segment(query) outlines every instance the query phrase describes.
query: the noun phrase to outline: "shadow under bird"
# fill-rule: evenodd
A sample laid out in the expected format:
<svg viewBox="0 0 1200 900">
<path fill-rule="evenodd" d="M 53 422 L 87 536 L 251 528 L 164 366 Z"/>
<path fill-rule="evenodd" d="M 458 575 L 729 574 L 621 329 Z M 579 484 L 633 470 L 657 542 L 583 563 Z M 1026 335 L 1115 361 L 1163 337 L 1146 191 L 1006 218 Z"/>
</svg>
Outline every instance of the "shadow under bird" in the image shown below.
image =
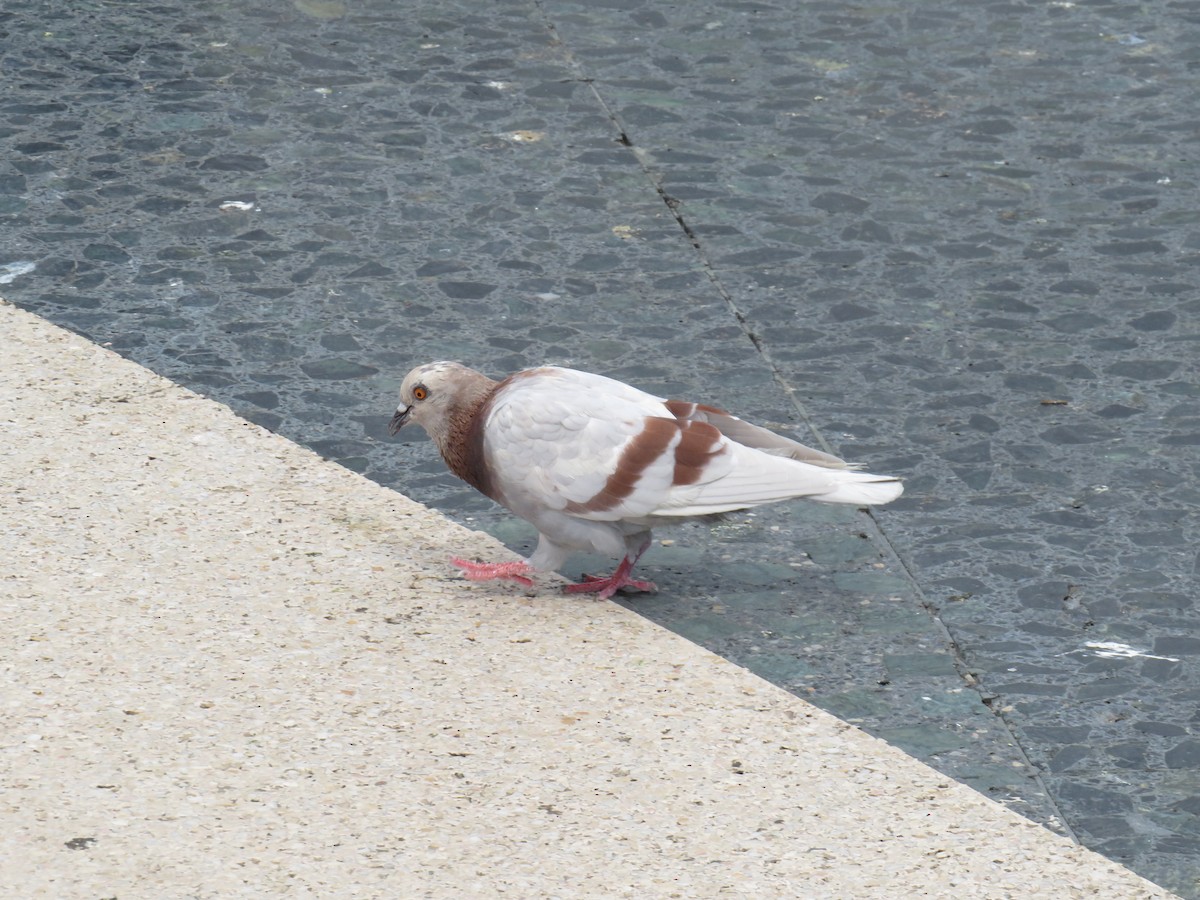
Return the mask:
<svg viewBox="0 0 1200 900">
<path fill-rule="evenodd" d="M 590 551 L 622 558 L 615 572 L 609 577 L 586 576 L 583 582 L 566 586 L 566 592 L 592 592 L 605 599 L 619 590 L 654 591 L 656 585 L 630 577 L 635 564 L 650 544 L 652 527 L 798 498 L 859 506 L 885 504 L 901 495 L 903 488 L 898 478 L 862 473 L 835 456 L 816 450 L 709 406 L 659 398 L 618 381 L 582 371 L 551 366 L 522 370 L 498 382 L 457 362 L 438 361 L 415 367 L 402 381 L 399 404 L 387 428 L 392 436 L 410 422 L 424 427 L 453 473 L 539 530 L 538 546 L 528 559 L 516 562 L 483 563 L 452 559 L 470 580 L 505 579 L 532 586 L 532 574 L 559 569 L 573 551 Z"/>
</svg>

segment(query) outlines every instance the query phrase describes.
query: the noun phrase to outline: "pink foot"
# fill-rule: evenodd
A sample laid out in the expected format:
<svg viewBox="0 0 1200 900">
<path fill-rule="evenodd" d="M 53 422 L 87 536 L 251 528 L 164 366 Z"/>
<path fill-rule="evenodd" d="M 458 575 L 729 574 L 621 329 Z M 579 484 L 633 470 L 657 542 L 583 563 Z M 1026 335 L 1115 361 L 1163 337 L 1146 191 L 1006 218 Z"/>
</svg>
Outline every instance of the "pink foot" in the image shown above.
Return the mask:
<svg viewBox="0 0 1200 900">
<path fill-rule="evenodd" d="M 654 583 L 646 581 L 636 580 L 629 577 L 633 564 L 626 558 L 612 576 L 606 577 L 583 575 L 584 581 L 566 586 L 563 590 L 568 593 L 598 593 L 597 599 L 608 599 L 619 590 L 630 588 L 634 590 L 645 592 L 654 592 L 658 590 Z"/>
<path fill-rule="evenodd" d="M 526 562 L 482 563 L 472 562 L 455 557 L 450 559 L 451 563 L 462 570 L 465 578 L 474 581 L 483 581 L 499 579 L 507 579 L 526 586 L 532 586 L 534 582 L 528 575 L 535 571 Z"/>
</svg>

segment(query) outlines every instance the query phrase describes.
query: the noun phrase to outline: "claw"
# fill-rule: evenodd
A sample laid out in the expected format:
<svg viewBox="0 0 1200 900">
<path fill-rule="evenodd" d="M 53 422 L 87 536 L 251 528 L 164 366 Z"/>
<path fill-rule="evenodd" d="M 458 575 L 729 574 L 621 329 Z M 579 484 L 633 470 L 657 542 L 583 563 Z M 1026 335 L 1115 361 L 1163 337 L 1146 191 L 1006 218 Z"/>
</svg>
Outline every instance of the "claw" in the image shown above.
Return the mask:
<svg viewBox="0 0 1200 900">
<path fill-rule="evenodd" d="M 525 586 L 533 586 L 534 582 L 528 575 L 535 571 L 526 562 L 478 563 L 454 557 L 449 562 L 462 570 L 465 578 L 474 581 L 484 581 L 500 579 L 510 580 Z"/>
<path fill-rule="evenodd" d="M 656 585 L 651 582 L 632 579 L 630 575 L 635 563 L 641 552 L 640 550 L 634 557 L 626 556 L 611 577 L 604 577 L 584 574 L 582 582 L 566 586 L 563 590 L 568 593 L 597 593 L 597 599 L 608 599 L 619 590 L 628 589 L 645 592 L 653 592 L 657 590 Z"/>
<path fill-rule="evenodd" d="M 586 580 L 582 582 L 565 586 L 564 591 L 568 593 L 597 593 L 597 599 L 608 599 L 618 591 L 629 589 L 644 592 L 656 592 L 658 587 L 652 582 L 626 578 L 620 579 L 615 575 L 608 578 L 593 576 L 585 576 Z"/>
</svg>

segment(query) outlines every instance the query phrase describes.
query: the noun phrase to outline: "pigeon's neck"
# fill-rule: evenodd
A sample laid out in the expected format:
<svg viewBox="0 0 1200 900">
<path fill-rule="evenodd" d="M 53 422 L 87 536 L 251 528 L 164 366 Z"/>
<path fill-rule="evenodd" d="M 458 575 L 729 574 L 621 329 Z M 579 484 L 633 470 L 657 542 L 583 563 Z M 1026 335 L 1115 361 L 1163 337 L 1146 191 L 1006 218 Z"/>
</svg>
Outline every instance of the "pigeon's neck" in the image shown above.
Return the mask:
<svg viewBox="0 0 1200 900">
<path fill-rule="evenodd" d="M 483 446 L 483 426 L 499 383 L 479 373 L 473 373 L 472 380 L 457 393 L 456 402 L 447 415 L 445 432 L 436 439 L 440 452 L 448 467 L 454 474 L 486 495 L 495 499 L 490 473 L 484 459 Z"/>
</svg>

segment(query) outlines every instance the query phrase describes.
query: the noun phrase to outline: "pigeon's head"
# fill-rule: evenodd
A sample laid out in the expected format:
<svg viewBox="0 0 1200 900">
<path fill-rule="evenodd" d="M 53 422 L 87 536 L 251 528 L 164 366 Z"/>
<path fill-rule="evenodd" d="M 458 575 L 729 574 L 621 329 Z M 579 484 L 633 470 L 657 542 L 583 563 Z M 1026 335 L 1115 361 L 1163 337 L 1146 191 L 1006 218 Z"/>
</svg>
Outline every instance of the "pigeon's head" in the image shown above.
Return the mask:
<svg viewBox="0 0 1200 900">
<path fill-rule="evenodd" d="M 483 377 L 478 373 L 456 362 L 438 361 L 416 367 L 405 376 L 401 386 L 399 404 L 388 425 L 388 434 L 394 436 L 405 424 L 412 423 L 420 425 L 432 436 L 443 429 L 452 409 L 456 407 L 466 386 Z"/>
</svg>

